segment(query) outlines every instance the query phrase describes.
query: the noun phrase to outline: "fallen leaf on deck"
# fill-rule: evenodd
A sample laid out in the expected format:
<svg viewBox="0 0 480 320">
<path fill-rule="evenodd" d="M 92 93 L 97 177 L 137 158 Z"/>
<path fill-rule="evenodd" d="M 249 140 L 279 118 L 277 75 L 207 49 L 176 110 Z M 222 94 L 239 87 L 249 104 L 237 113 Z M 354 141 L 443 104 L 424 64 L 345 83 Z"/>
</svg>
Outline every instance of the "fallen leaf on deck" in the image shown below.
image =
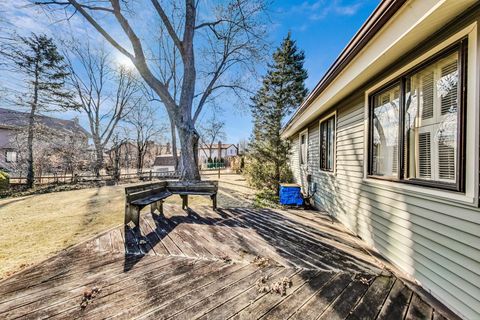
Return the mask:
<svg viewBox="0 0 480 320">
<path fill-rule="evenodd" d="M 268 258 L 257 256 L 257 258 L 256 256 L 252 262 L 254 264 L 261 268 L 264 268 L 270 265 L 270 260 Z"/>
<path fill-rule="evenodd" d="M 87 307 L 88 305 L 93 303 L 93 299 L 101 292 L 101 288 L 96 286 L 95 286 L 91 288 L 93 289 L 86 289 L 83 293 L 82 302 L 81 300 L 80 307 L 83 309 Z"/>
</svg>

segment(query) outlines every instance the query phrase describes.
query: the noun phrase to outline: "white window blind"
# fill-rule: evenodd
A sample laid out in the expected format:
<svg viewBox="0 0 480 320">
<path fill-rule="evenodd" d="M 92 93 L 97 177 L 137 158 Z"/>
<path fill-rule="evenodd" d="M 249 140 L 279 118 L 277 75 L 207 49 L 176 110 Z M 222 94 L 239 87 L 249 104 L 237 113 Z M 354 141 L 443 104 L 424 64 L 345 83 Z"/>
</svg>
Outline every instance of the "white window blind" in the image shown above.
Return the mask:
<svg viewBox="0 0 480 320">
<path fill-rule="evenodd" d="M 424 68 L 409 78 L 407 84 L 410 90 L 407 97 L 405 124 L 405 140 L 407 144 L 406 162 L 407 166 L 406 178 L 446 182 L 455 182 L 456 178 L 457 157 L 458 97 L 458 83 L 459 79 L 458 68 L 458 53 L 454 53 Z"/>
</svg>

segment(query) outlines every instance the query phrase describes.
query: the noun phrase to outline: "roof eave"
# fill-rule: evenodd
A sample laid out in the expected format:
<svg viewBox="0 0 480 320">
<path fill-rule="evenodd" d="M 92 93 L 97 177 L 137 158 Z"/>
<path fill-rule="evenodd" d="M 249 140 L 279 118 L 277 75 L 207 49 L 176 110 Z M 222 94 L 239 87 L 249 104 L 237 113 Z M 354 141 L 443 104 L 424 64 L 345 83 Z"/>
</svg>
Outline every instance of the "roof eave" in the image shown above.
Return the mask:
<svg viewBox="0 0 480 320">
<path fill-rule="evenodd" d="M 281 130 L 282 137 L 287 138 L 291 135 L 284 135 L 285 132 L 293 125 L 295 121 L 319 95 L 322 91 L 330 85 L 334 80 L 366 45 L 377 33 L 387 21 L 389 21 L 397 11 L 407 0 L 383 0 L 377 7 L 362 26 L 353 37 L 311 92 Z"/>
</svg>

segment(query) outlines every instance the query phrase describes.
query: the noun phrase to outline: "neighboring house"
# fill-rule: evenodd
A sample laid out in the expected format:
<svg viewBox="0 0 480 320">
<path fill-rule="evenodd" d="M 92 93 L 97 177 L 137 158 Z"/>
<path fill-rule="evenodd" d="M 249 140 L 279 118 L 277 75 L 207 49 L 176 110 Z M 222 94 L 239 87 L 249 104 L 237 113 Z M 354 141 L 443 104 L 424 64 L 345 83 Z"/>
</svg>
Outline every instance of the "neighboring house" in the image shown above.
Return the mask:
<svg viewBox="0 0 480 320">
<path fill-rule="evenodd" d="M 156 172 L 170 172 L 175 171 L 175 162 L 174 158 L 172 154 L 166 154 L 164 155 L 160 155 L 156 157 L 153 166 L 153 171 Z M 180 164 L 180 157 L 179 159 L 178 158 Z"/>
<path fill-rule="evenodd" d="M 123 142 L 120 147 L 120 168 L 129 168 L 133 169 L 136 168 L 137 160 L 137 146 L 135 141 L 129 140 L 130 141 Z M 152 168 L 154 164 L 156 157 L 160 155 L 171 154 L 171 147 L 170 143 L 166 143 L 165 145 L 159 144 L 153 141 L 148 141 L 146 148 L 145 158 L 143 164 L 144 168 Z M 105 150 L 106 155 L 105 160 L 107 162 L 107 166 L 111 166 L 111 159 L 110 155 L 113 150 Z"/>
<path fill-rule="evenodd" d="M 479 207 L 480 77 L 480 2 L 475 0 L 412 0 L 408 1 L 382 1 L 282 130 L 282 136 L 293 143 L 291 165 L 296 181 L 303 186 L 305 192 L 316 190 L 314 197 L 315 204 L 339 220 L 405 273 L 418 281 L 425 289 L 460 316 L 470 319 L 480 319 L 480 211 Z"/>
<path fill-rule="evenodd" d="M 10 109 L 0 108 L 0 169 L 8 171 L 13 171 L 17 170 L 17 165 L 25 151 L 26 141 L 26 130 L 28 126 L 29 113 L 16 111 Z M 89 134 L 80 126 L 77 120 L 65 120 L 41 115 L 37 115 L 35 119 L 36 123 L 36 127 L 41 136 L 37 137 L 37 141 L 44 140 L 48 143 L 43 144 L 48 148 L 48 153 L 49 159 L 56 159 L 60 160 L 65 157 L 64 152 L 60 157 L 60 146 L 68 147 L 67 145 L 70 141 L 74 142 L 76 146 L 81 145 L 87 146 Z M 49 166 L 53 167 L 54 163 Z"/>
<path fill-rule="evenodd" d="M 207 163 L 209 158 L 213 159 L 211 160 L 219 159 L 219 158 L 228 160 L 228 158 L 238 156 L 238 146 L 234 144 L 224 144 L 220 143 L 213 144 L 211 150 L 207 144 L 201 145 L 198 149 L 198 163 L 202 164 Z"/>
</svg>

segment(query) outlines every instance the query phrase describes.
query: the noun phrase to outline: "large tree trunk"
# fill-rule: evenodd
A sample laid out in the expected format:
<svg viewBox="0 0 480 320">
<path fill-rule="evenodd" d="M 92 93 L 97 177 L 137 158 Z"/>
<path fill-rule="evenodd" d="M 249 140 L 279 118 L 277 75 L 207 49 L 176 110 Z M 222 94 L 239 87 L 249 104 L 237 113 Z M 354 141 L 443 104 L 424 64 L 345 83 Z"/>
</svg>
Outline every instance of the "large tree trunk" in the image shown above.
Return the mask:
<svg viewBox="0 0 480 320">
<path fill-rule="evenodd" d="M 98 138 L 94 138 L 95 154 L 94 172 L 97 177 L 101 176 L 100 175 L 100 170 L 102 169 L 103 165 L 103 147 Z"/>
<path fill-rule="evenodd" d="M 28 149 L 27 158 L 27 187 L 29 188 L 33 188 L 35 176 L 34 171 L 33 146 L 34 132 L 34 127 L 35 123 L 34 119 L 35 115 L 35 109 L 36 109 L 33 105 L 32 107 L 29 118 L 28 134 L 27 141 L 27 151 Z"/>
<path fill-rule="evenodd" d="M 180 175 L 180 180 L 185 181 L 197 181 L 201 180 L 200 175 L 198 168 L 198 156 L 197 154 L 198 150 L 198 146 L 199 136 L 193 127 L 187 128 L 178 128 L 179 135 L 181 148 L 181 153 L 182 169 Z"/>
<path fill-rule="evenodd" d="M 178 159 L 177 146 L 176 142 L 177 138 L 176 137 L 176 127 L 174 122 L 172 118 L 170 117 L 169 117 L 171 129 L 172 145 L 172 153 L 174 160 L 174 168 L 176 172 L 178 169 L 178 163 L 179 163 Z"/>
<path fill-rule="evenodd" d="M 34 85 L 34 93 L 33 100 L 29 117 L 29 121 L 27 141 L 27 188 L 32 188 L 34 185 L 35 176 L 34 169 L 34 163 L 33 146 L 35 123 L 35 116 L 38 100 L 38 75 Z"/>
<path fill-rule="evenodd" d="M 141 174 L 143 171 L 143 166 L 145 154 L 146 152 L 144 151 L 145 147 L 137 146 L 137 174 Z"/>
</svg>

